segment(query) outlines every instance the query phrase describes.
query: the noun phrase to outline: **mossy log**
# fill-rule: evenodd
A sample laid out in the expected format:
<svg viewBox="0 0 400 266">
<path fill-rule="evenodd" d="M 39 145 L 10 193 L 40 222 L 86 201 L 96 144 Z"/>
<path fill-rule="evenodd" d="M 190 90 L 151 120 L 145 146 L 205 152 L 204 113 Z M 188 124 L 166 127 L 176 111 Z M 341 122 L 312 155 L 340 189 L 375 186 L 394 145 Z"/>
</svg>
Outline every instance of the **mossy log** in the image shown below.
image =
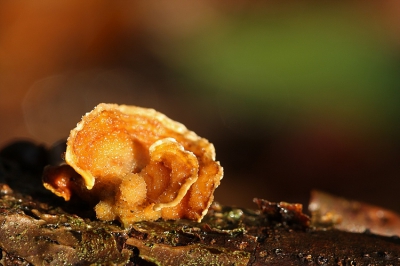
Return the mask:
<svg viewBox="0 0 400 266">
<path fill-rule="evenodd" d="M 393 237 L 384 237 L 366 233 L 352 233 L 335 230 L 321 230 L 309 227 L 305 216 L 295 210 L 290 209 L 290 205 L 275 204 L 258 200 L 261 210 L 251 210 L 229 207 L 224 207 L 214 204 L 204 220 L 200 223 L 184 220 L 172 221 L 140 222 L 125 230 L 116 223 L 108 223 L 81 217 L 65 211 L 59 206 L 13 192 L 4 183 L 1 190 L 0 209 L 0 246 L 2 250 L 2 265 L 132 265 L 395 265 L 400 262 L 400 239 Z M 264 211 L 263 206 L 268 206 L 270 210 Z"/>
<path fill-rule="evenodd" d="M 396 237 L 387 237 L 375 235 L 368 232 L 360 233 L 351 233 L 335 229 L 317 228 L 310 226 L 310 219 L 302 213 L 300 204 L 273 203 L 255 198 L 254 210 L 219 205 L 214 203 L 201 223 L 186 220 L 145 222 L 135 223 L 128 229 L 115 222 L 104 222 L 96 219 L 93 212 L 76 202 L 67 204 L 44 190 L 40 180 L 40 170 L 35 170 L 24 160 L 18 160 L 20 154 L 14 155 L 15 147 L 11 157 L 9 150 L 5 149 L 0 153 L 0 265 L 400 265 L 400 239 Z M 43 164 L 35 168 L 40 169 L 47 161 L 43 159 Z M 34 146 L 28 145 L 29 149 L 36 150 Z"/>
</svg>

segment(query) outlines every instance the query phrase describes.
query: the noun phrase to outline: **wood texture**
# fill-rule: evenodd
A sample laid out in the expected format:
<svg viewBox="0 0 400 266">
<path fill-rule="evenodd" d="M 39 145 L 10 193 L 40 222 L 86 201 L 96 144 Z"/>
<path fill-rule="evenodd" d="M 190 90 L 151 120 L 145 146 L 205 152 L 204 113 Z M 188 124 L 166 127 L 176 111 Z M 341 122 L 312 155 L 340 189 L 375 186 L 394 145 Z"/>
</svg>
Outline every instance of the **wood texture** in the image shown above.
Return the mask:
<svg viewBox="0 0 400 266">
<path fill-rule="evenodd" d="M 201 223 L 186 220 L 145 222 L 136 223 L 130 228 L 124 229 L 117 223 L 102 222 L 96 219 L 92 209 L 79 202 L 66 203 L 47 192 L 40 184 L 41 174 L 20 159 L 13 159 L 3 150 L 0 154 L 0 261 L 1 265 L 400 265 L 400 237 L 386 237 L 367 233 L 353 233 L 336 230 L 310 227 L 310 218 L 303 213 L 299 204 L 275 203 L 255 198 L 255 210 L 244 209 L 219 205 L 214 203 Z M 36 149 L 28 145 L 29 149 Z"/>
</svg>

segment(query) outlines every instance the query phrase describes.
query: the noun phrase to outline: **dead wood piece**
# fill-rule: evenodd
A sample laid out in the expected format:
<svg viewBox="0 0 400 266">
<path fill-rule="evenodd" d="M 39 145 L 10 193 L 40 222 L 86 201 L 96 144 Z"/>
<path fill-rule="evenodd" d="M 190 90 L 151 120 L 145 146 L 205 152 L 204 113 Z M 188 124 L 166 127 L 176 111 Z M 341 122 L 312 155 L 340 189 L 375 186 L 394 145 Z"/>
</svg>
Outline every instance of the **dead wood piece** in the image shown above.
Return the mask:
<svg viewBox="0 0 400 266">
<path fill-rule="evenodd" d="M 264 200 L 258 200 L 261 210 L 252 210 L 222 206 L 214 203 L 201 223 L 187 220 L 142 222 L 133 224 L 128 230 L 118 224 L 80 217 L 63 210 L 63 206 L 49 198 L 35 198 L 17 193 L 8 188 L 6 184 L 0 184 L 0 246 L 2 253 L 0 260 L 1 265 L 189 265 L 395 265 L 400 263 L 400 239 L 396 237 L 387 237 L 366 233 L 353 233 L 336 230 L 321 230 L 307 226 L 307 217 L 299 211 L 298 205 L 272 203 Z"/>
<path fill-rule="evenodd" d="M 363 232 L 367 230 L 373 233 L 381 235 L 391 236 L 395 235 L 400 236 L 400 215 L 394 212 L 381 207 L 332 195 L 316 190 L 312 191 L 309 205 L 309 209 L 312 214 L 312 224 L 321 227 L 332 227 L 340 230 L 352 232 Z"/>
</svg>

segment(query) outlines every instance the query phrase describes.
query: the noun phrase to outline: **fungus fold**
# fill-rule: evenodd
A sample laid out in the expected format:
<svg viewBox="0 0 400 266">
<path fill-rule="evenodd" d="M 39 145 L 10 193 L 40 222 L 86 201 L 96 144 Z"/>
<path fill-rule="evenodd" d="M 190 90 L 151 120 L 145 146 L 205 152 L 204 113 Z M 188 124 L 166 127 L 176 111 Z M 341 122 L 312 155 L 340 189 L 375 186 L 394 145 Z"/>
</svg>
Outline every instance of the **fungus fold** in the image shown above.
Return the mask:
<svg viewBox="0 0 400 266">
<path fill-rule="evenodd" d="M 84 116 L 75 129 L 71 130 L 65 155 L 66 165 L 46 169 L 43 176 L 44 186 L 57 195 L 67 200 L 75 196 L 95 205 L 95 212 L 99 219 L 109 221 L 117 219 L 126 227 L 137 221 L 164 219 L 188 219 L 200 221 L 206 213 L 213 200 L 213 192 L 219 185 L 223 175 L 223 169 L 215 159 L 215 150 L 212 144 L 189 130 L 183 125 L 152 109 L 133 106 L 101 103 Z"/>
</svg>

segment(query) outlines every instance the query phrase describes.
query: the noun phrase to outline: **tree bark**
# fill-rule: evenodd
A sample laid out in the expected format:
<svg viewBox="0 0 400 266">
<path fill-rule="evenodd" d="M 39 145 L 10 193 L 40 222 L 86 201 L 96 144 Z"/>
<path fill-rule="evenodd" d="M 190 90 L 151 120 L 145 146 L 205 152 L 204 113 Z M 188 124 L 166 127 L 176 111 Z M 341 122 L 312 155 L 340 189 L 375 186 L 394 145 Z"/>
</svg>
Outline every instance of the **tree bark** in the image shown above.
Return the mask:
<svg viewBox="0 0 400 266">
<path fill-rule="evenodd" d="M 40 200 L 14 192 L 5 183 L 1 187 L 0 208 L 0 246 L 2 250 L 2 265 L 107 265 L 111 264 L 118 265 L 369 265 L 394 265 L 400 262 L 400 240 L 396 237 L 386 237 L 365 233 L 352 233 L 335 230 L 321 230 L 309 227 L 307 218 L 296 205 L 256 200 L 259 205 L 259 210 L 251 210 L 213 205 L 204 220 L 200 223 L 185 220 L 173 221 L 139 222 L 126 230 L 116 223 L 101 222 L 95 219 L 84 218 L 64 211 L 55 199 L 45 198 Z"/>
<path fill-rule="evenodd" d="M 87 208 L 79 202 L 67 204 L 44 189 L 41 183 L 41 169 L 47 163 L 46 159 L 38 163 L 37 159 L 41 153 L 46 158 L 41 148 L 25 142 L 0 151 L 0 265 L 190 265 L 400 265 L 400 239 L 396 237 L 386 237 L 367 233 L 351 233 L 335 229 L 317 228 L 310 226 L 310 218 L 302 212 L 300 204 L 274 203 L 255 198 L 258 208 L 251 210 L 213 204 L 201 223 L 186 220 L 145 222 L 135 223 L 129 228 L 124 228 L 116 222 L 104 222 L 96 219 L 93 210 Z M 26 149 L 36 151 L 33 156 L 26 158 Z"/>
</svg>

